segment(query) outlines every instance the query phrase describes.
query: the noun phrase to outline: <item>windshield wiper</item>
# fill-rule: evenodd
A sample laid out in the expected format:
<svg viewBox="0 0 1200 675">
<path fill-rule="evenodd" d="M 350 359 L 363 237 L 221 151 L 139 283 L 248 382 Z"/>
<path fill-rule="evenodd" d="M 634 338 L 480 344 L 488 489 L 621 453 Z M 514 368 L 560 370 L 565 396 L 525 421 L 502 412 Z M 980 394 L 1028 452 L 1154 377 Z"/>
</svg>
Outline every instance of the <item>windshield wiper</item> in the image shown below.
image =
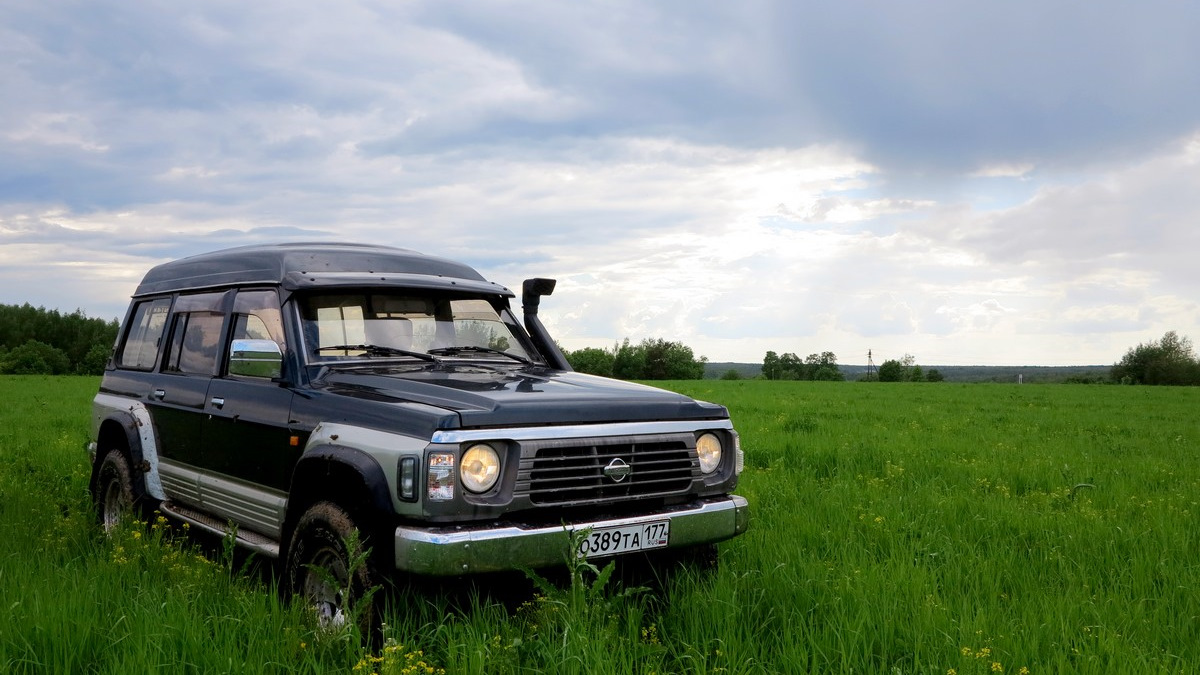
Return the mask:
<svg viewBox="0 0 1200 675">
<path fill-rule="evenodd" d="M 435 363 L 440 362 L 440 360 L 428 353 L 414 351 L 372 344 L 353 344 L 351 345 L 342 345 L 326 346 L 317 348 L 318 353 L 326 351 L 362 351 L 371 356 L 408 356 Z"/>
<path fill-rule="evenodd" d="M 429 354 L 443 355 L 448 356 L 456 356 L 465 353 L 483 353 L 500 355 L 528 365 L 533 365 L 532 361 L 524 357 L 494 348 L 479 346 L 458 346 L 456 347 L 449 347 L 437 348 L 428 350 Z"/>
</svg>

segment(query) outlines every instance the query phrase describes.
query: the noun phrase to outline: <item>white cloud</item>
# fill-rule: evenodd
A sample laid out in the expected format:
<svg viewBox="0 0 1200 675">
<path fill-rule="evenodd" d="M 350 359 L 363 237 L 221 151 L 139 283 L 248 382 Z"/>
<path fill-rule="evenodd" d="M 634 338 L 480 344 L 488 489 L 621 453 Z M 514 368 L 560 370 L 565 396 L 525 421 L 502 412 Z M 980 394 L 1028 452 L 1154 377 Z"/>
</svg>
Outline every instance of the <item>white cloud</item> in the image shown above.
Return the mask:
<svg viewBox="0 0 1200 675">
<path fill-rule="evenodd" d="M 97 134 L 89 119 L 81 115 L 66 113 L 45 113 L 31 115 L 25 119 L 20 127 L 8 131 L 5 135 L 8 140 L 22 144 L 53 146 L 65 146 L 78 149 L 88 153 L 102 153 L 109 150 L 109 146 L 96 140 Z"/>
<path fill-rule="evenodd" d="M 606 345 L 627 336 L 679 338 L 714 360 L 758 360 L 767 349 L 804 354 L 828 349 L 855 363 L 873 348 L 879 361 L 912 352 L 923 363 L 1104 363 L 1169 329 L 1200 335 L 1194 255 L 1200 244 L 1193 219 L 1200 210 L 1200 82 L 1194 66 L 1200 45 L 1185 28 L 1196 9 L 1150 3 L 1135 10 L 1107 5 L 1087 16 L 1030 2 L 995 7 L 794 5 L 697 3 L 684 13 L 638 2 L 535 4 L 516 1 L 485 5 L 458 2 L 174 5 L 10 4 L 0 8 L 0 155 L 0 300 L 119 313 L 140 272 L 162 260 L 230 245 L 287 239 L 376 241 L 466 260 L 509 286 L 537 274 L 561 279 L 543 318 L 567 346 Z"/>
</svg>

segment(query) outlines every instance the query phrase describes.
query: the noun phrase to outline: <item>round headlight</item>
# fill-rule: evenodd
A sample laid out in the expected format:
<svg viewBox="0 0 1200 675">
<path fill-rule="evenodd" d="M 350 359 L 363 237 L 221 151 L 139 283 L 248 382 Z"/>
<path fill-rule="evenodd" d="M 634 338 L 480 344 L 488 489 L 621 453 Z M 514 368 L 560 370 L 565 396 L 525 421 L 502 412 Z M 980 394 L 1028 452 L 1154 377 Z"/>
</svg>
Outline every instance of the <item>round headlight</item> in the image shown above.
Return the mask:
<svg viewBox="0 0 1200 675">
<path fill-rule="evenodd" d="M 698 437 L 696 447 L 700 465 L 702 472 L 708 474 L 716 470 L 720 463 L 722 452 L 722 447 L 721 442 L 717 436 L 711 433 L 706 433 Z"/>
<path fill-rule="evenodd" d="M 469 491 L 476 493 L 481 493 L 490 490 L 496 483 L 499 477 L 500 463 L 498 453 L 488 444 L 477 444 L 470 447 L 462 456 L 460 469 L 463 486 Z"/>
</svg>

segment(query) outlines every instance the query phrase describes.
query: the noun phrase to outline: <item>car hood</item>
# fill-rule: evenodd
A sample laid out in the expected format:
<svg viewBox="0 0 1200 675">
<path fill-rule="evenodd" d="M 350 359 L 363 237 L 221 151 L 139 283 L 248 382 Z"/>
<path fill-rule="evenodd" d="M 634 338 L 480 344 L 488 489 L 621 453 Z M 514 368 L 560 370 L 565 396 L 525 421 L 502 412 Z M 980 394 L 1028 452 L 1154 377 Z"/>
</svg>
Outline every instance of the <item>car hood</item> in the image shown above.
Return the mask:
<svg viewBox="0 0 1200 675">
<path fill-rule="evenodd" d="M 313 384 L 333 394 L 382 401 L 419 403 L 456 412 L 462 428 L 480 427 L 691 419 L 723 419 L 729 416 L 725 407 L 695 400 L 679 394 L 643 385 L 579 373 L 541 368 L 483 364 L 443 364 L 434 366 L 428 364 L 328 370 Z"/>
</svg>

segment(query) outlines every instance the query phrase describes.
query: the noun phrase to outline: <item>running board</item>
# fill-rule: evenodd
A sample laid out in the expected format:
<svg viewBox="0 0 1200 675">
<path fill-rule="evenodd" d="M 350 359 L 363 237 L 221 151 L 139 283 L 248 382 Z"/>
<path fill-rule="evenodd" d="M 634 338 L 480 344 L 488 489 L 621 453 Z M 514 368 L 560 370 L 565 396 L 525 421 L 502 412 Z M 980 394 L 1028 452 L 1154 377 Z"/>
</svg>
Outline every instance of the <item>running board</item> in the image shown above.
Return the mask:
<svg viewBox="0 0 1200 675">
<path fill-rule="evenodd" d="M 229 536 L 230 532 L 234 530 L 232 523 L 214 517 L 182 505 L 176 504 L 168 501 L 160 504 L 159 509 L 164 513 L 205 531 L 223 538 Z M 268 557 L 273 558 L 279 558 L 279 542 L 256 532 L 236 528 L 236 544 Z"/>
</svg>

